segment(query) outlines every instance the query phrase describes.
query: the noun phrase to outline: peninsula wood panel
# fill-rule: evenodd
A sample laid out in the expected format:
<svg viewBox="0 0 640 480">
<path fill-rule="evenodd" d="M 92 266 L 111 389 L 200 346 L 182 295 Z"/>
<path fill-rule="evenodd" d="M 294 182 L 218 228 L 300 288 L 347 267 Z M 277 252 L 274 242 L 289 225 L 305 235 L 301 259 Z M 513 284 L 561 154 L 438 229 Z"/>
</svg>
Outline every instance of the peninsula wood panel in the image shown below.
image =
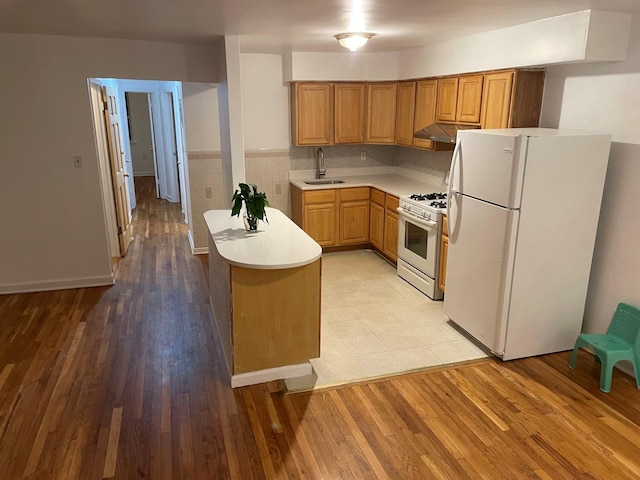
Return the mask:
<svg viewBox="0 0 640 480">
<path fill-rule="evenodd" d="M 233 340 L 232 317 L 230 271 L 229 263 L 225 262 L 218 252 L 211 235 L 208 235 L 209 256 L 209 262 L 214 268 L 209 270 L 210 300 L 210 304 L 213 314 L 213 320 L 217 334 L 220 339 L 220 343 L 228 372 L 232 372 L 233 364 Z"/>
<path fill-rule="evenodd" d="M 295 268 L 275 270 L 260 270 L 243 268 L 235 266 L 231 266 L 231 285 L 233 302 L 234 375 L 254 371 L 307 362 L 311 358 L 320 357 L 320 259 L 311 264 Z"/>
<path fill-rule="evenodd" d="M 365 83 L 337 83 L 334 85 L 335 107 L 335 144 L 350 144 L 350 143 L 363 144 L 365 140 L 365 121 L 366 117 L 365 106 Z"/>
</svg>

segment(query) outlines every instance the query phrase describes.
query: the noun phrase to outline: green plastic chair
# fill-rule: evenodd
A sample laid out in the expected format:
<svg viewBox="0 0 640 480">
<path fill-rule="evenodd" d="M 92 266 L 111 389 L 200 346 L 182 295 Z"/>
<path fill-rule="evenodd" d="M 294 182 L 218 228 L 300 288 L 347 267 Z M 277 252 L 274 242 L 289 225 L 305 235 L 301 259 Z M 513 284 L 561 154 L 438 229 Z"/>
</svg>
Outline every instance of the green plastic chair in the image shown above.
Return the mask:
<svg viewBox="0 0 640 480">
<path fill-rule="evenodd" d="M 592 347 L 596 356 L 600 360 L 601 368 L 600 390 L 606 393 L 610 392 L 613 368 L 618 361 L 629 360 L 633 364 L 637 387 L 640 388 L 640 310 L 624 303 L 619 303 L 606 334 L 580 334 L 575 343 L 569 367 L 574 368 L 579 348 Z"/>
</svg>

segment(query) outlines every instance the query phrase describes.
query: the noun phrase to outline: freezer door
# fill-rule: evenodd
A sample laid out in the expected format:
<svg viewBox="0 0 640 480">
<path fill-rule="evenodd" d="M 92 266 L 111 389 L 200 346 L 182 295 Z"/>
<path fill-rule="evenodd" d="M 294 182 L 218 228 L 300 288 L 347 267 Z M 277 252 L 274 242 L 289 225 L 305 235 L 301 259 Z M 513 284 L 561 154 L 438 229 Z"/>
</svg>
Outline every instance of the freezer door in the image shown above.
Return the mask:
<svg viewBox="0 0 640 480">
<path fill-rule="evenodd" d="M 449 228 L 450 232 L 447 265 L 447 279 L 443 313 L 496 354 L 501 355 L 504 351 L 508 312 L 507 306 L 511 289 L 511 276 L 517 224 L 519 216 L 518 210 L 511 210 L 459 194 L 453 196 L 450 208 Z"/>
<path fill-rule="evenodd" d="M 458 132 L 458 158 L 452 162 L 452 171 L 450 175 L 452 179 L 451 189 L 472 197 L 484 200 L 494 204 L 510 208 L 519 208 L 520 204 L 526 152 L 527 138 L 516 135 L 492 134 L 481 131 L 475 131 L 467 130 Z"/>
</svg>

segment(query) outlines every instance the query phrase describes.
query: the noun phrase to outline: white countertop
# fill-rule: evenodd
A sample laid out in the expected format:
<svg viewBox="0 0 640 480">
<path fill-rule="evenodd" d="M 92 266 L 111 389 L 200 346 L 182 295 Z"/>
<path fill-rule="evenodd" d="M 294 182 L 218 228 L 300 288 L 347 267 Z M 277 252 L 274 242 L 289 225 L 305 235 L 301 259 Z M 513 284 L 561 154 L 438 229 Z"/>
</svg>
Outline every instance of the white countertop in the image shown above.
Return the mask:
<svg viewBox="0 0 640 480">
<path fill-rule="evenodd" d="M 374 173 L 365 175 L 344 174 L 332 175 L 325 178 L 325 180 L 338 179 L 344 180 L 346 182 L 337 184 L 309 185 L 303 182 L 314 178 L 310 175 L 305 178 L 290 178 L 290 183 L 298 188 L 302 190 L 314 190 L 340 188 L 346 188 L 362 186 L 374 187 L 385 192 L 398 197 L 413 194 L 437 192 L 446 191 L 446 187 L 440 182 L 431 181 L 427 178 L 412 178 L 394 173 Z"/>
<path fill-rule="evenodd" d="M 210 210 L 204 213 L 204 218 L 220 255 L 230 264 L 241 267 L 256 269 L 281 269 L 292 268 L 309 264 L 320 258 L 322 251 L 321 247 L 305 232 L 279 210 L 267 207 L 266 211 L 268 223 L 259 220 L 257 232 L 249 232 L 245 230 L 242 217 L 231 217 L 231 210 Z"/>
</svg>

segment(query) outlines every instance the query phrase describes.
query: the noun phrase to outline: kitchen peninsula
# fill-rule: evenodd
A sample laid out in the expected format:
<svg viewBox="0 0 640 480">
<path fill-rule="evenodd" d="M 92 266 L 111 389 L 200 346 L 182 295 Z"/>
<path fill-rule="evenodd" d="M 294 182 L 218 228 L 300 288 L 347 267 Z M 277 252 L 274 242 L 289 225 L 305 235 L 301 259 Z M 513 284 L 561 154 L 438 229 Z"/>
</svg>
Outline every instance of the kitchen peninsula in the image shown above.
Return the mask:
<svg viewBox="0 0 640 480">
<path fill-rule="evenodd" d="M 321 247 L 279 210 L 267 207 L 268 223 L 260 222 L 257 232 L 246 232 L 241 218 L 231 217 L 230 210 L 210 210 L 203 214 L 209 230 L 209 267 L 210 301 L 219 340 L 231 379 L 231 387 L 237 387 L 279 379 L 310 374 L 312 370 L 308 360 L 320 356 L 320 323 Z"/>
</svg>

